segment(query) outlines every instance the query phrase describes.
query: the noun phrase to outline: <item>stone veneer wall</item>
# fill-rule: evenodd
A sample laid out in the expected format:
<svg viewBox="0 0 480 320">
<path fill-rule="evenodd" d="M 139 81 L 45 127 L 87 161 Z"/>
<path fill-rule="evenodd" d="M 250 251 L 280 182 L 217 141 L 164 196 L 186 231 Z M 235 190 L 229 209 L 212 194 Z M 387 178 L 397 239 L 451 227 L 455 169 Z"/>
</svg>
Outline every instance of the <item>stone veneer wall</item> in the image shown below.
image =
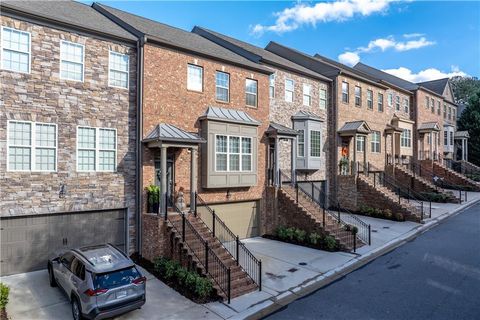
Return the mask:
<svg viewBox="0 0 480 320">
<path fill-rule="evenodd" d="M 265 202 L 260 199 L 265 199 L 266 158 L 267 146 L 265 132 L 268 127 L 269 101 L 268 94 L 268 75 L 205 58 L 162 47 L 146 44 L 145 49 L 144 99 L 143 114 L 143 134 L 144 138 L 158 123 L 169 123 L 187 131 L 202 134 L 198 118 L 203 115 L 209 106 L 243 110 L 262 124 L 258 127 L 258 181 L 256 185 L 251 187 L 226 189 L 202 189 L 199 173 L 197 189 L 204 200 L 209 203 L 222 202 L 231 202 L 249 200 L 260 200 L 260 207 L 261 225 L 265 226 Z M 175 194 L 182 188 L 186 191 L 186 200 L 189 201 L 188 193 L 190 188 L 190 152 L 185 149 L 176 149 L 175 154 Z M 143 147 L 143 189 L 154 182 L 154 159 L 159 156 L 159 150 Z M 228 103 L 217 101 L 215 97 L 215 74 L 216 70 L 230 73 L 230 99 Z M 202 93 L 187 90 L 187 64 L 194 64 L 203 67 L 204 84 Z M 258 108 L 253 108 L 245 105 L 245 82 L 247 78 L 258 80 Z M 146 192 L 143 196 L 143 212 L 146 212 Z M 197 167 L 201 170 L 201 157 L 199 153 Z"/>
<path fill-rule="evenodd" d="M 125 45 L 56 29 L 2 16 L 0 25 L 10 27 L 31 33 L 31 73 L 27 74 L 0 70 L 1 87 L 0 92 L 2 103 L 0 114 L 0 215 L 5 216 L 128 207 L 130 214 L 130 243 L 133 247 L 135 243 L 135 151 L 136 48 Z M 21 172 L 7 171 L 7 120 L 15 120 L 53 123 L 58 125 L 57 168 L 56 172 Z M 87 126 L 113 128 L 117 130 L 117 172 L 76 172 L 76 142 L 77 126 Z M 85 44 L 84 82 L 61 80 L 59 76 L 61 39 L 78 43 Z M 109 50 L 128 54 L 130 58 L 130 78 L 129 89 L 121 89 L 108 86 Z M 66 193 L 64 198 L 59 197 L 60 185 L 66 185 Z"/>
<path fill-rule="evenodd" d="M 357 199 L 358 195 L 357 191 L 357 187 L 356 176 L 352 175 L 346 176 L 341 175 L 337 176 L 338 188 L 338 197 L 337 199 L 341 207 L 347 209 L 351 211 L 358 211 Z M 335 205 L 334 203 L 329 205 Z"/>
</svg>

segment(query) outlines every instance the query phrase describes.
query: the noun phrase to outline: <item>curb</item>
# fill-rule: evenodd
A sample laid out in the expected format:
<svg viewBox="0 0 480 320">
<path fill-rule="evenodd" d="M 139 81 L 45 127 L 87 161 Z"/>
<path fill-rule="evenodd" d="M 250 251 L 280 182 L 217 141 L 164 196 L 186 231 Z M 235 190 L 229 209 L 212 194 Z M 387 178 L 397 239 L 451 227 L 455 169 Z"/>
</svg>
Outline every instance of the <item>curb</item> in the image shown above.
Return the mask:
<svg viewBox="0 0 480 320">
<path fill-rule="evenodd" d="M 437 226 L 445 220 L 455 216 L 467 209 L 480 202 L 480 198 L 467 204 L 462 205 L 451 212 L 443 214 L 436 218 L 411 230 L 405 234 L 362 256 L 353 259 L 341 266 L 327 272 L 312 279 L 308 279 L 304 284 L 291 289 L 271 299 L 261 302 L 231 318 L 232 319 L 244 319 L 251 320 L 260 319 L 269 315 L 283 308 L 296 300 L 312 293 L 334 282 L 348 274 L 362 267 L 379 257 L 384 255 L 409 242 L 416 238 L 420 235 Z"/>
</svg>

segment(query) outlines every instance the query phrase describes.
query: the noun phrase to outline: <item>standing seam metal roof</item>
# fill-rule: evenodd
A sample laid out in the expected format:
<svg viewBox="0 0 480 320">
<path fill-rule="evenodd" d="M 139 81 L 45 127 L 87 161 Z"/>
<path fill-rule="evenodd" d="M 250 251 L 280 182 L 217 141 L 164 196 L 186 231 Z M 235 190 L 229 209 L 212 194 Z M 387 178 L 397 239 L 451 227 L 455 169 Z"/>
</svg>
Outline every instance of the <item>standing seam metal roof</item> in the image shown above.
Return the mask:
<svg viewBox="0 0 480 320">
<path fill-rule="evenodd" d="M 201 138 L 196 134 L 190 133 L 175 126 L 170 124 L 162 123 L 156 126 L 147 136 L 142 142 L 157 141 L 179 141 L 193 143 L 201 143 L 206 141 Z"/>
<path fill-rule="evenodd" d="M 247 114 L 246 112 L 239 110 L 231 109 L 209 106 L 204 115 L 199 118 L 200 119 L 218 120 L 222 121 L 240 123 L 251 125 L 259 126 L 261 123 Z"/>
</svg>

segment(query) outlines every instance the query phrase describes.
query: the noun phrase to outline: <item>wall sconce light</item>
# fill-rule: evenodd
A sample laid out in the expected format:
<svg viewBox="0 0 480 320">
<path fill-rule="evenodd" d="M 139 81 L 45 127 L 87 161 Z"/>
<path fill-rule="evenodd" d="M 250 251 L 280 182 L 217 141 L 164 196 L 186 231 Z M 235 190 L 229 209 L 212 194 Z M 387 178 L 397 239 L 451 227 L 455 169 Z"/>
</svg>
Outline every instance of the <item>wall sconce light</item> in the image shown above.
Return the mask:
<svg viewBox="0 0 480 320">
<path fill-rule="evenodd" d="M 66 188 L 65 184 L 62 184 L 60 185 L 59 198 L 65 198 L 66 192 Z"/>
<path fill-rule="evenodd" d="M 230 190 L 227 190 L 226 196 L 227 200 L 230 200 L 231 196 L 231 194 Z"/>
</svg>

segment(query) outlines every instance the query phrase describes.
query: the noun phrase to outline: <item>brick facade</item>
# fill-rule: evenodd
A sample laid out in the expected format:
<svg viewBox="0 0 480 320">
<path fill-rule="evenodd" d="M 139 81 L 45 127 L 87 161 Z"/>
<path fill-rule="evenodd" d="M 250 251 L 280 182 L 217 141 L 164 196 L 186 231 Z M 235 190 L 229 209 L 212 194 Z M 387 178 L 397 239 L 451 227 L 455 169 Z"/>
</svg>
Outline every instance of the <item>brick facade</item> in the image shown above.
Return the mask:
<svg viewBox="0 0 480 320">
<path fill-rule="evenodd" d="M 134 47 L 48 27 L 2 16 L 2 25 L 29 32 L 31 36 L 31 72 L 27 74 L 3 70 L 0 71 L 2 85 L 0 90 L 2 99 L 2 109 L 0 117 L 0 212 L 2 216 L 76 211 L 128 207 L 130 214 L 130 245 L 135 245 L 135 142 L 136 56 Z M 57 124 L 57 170 L 53 172 L 23 172 L 7 171 L 7 120 L 17 120 Z M 77 126 L 113 128 L 117 130 L 117 167 L 115 172 L 77 172 L 76 161 Z M 71 41 L 85 45 L 84 82 L 63 80 L 59 78 L 60 60 L 60 40 Z M 130 65 L 129 80 L 129 89 L 121 89 L 108 86 L 109 50 L 129 55 Z M 60 199 L 59 194 L 62 184 L 66 191 L 65 196 Z"/>
</svg>

